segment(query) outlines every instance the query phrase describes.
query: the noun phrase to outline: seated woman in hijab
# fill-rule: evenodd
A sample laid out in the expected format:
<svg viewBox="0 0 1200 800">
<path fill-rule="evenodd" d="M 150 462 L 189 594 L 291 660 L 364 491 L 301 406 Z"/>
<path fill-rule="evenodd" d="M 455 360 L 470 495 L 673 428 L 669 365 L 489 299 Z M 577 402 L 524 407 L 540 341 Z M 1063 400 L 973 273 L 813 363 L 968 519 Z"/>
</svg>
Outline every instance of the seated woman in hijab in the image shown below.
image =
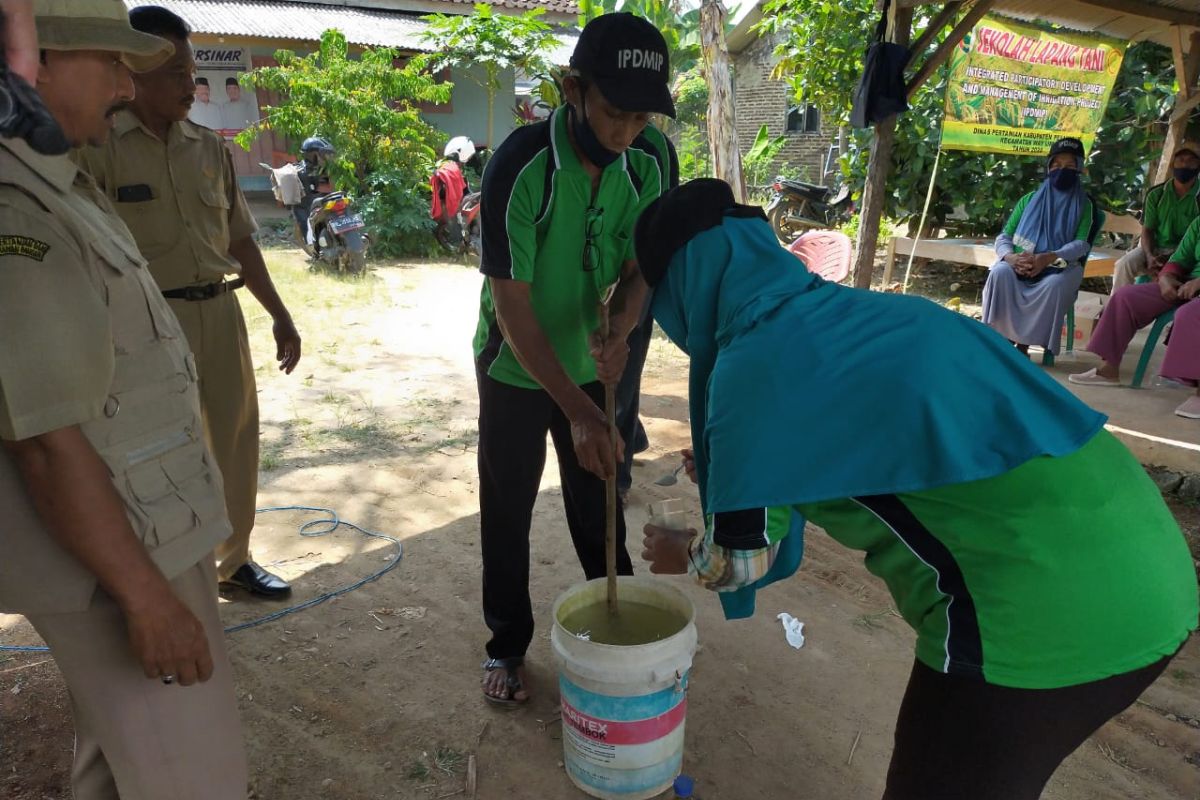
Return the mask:
<svg viewBox="0 0 1200 800">
<path fill-rule="evenodd" d="M 655 290 L 652 315 L 667 336 L 688 355 L 692 451 L 683 464 L 698 483 L 706 524 L 703 534 L 646 526 L 643 555 L 654 573 L 690 573 L 721 598 L 727 618 L 753 614 L 755 590 L 795 572 L 801 560 L 805 518 L 848 547 L 864 551 L 866 568 L 887 583 L 901 616 L 917 631 L 915 659 L 897 722 L 884 800 L 1035 800 L 1060 762 L 1106 721 L 1127 707 L 1162 673 L 1197 623 L 1197 579 L 1182 532 L 1140 464 L 1102 425 L 1105 421 L 987 327 L 921 298 L 863 291 L 825 282 L 780 248 L 760 209 L 737 205 L 726 183 L 699 179 L 664 194 L 639 219 L 634 242 L 643 276 Z"/>
<path fill-rule="evenodd" d="M 983 321 L 1027 353 L 1029 345 L 1039 345 L 1055 355 L 1059 350 L 1062 323 L 1068 309 L 1074 303 L 1083 275 L 1083 261 L 1089 250 L 1094 218 L 1092 204 L 1080 184 L 1084 158 L 1083 144 L 1077 139 L 1064 137 L 1053 144 L 1048 157 L 1046 176 L 1037 190 L 1020 198 L 995 246 L 999 260 L 990 269 L 983 293 Z"/>
</svg>

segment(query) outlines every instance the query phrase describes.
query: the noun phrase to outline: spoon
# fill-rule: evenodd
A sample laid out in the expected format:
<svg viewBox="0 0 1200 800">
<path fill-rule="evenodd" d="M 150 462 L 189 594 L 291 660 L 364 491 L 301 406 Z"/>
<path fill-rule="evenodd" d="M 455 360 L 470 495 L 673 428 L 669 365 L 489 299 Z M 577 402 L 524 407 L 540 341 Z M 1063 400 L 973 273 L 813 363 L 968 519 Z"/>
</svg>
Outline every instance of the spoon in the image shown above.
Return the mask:
<svg viewBox="0 0 1200 800">
<path fill-rule="evenodd" d="M 682 463 L 671 473 L 663 476 L 654 481 L 655 485 L 664 486 L 670 486 L 675 485 L 678 481 L 677 475 L 683 470 L 684 466 Z"/>
</svg>

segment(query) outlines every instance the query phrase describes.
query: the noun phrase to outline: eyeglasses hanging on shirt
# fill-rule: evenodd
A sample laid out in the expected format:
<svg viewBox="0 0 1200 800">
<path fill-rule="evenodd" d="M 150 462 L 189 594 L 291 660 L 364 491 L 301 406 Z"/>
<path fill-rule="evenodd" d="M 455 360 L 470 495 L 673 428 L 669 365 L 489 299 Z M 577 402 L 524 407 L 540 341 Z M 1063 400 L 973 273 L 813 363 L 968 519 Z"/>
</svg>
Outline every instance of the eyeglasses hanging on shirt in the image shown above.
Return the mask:
<svg viewBox="0 0 1200 800">
<path fill-rule="evenodd" d="M 590 206 L 585 211 L 585 238 L 583 254 L 583 271 L 592 272 L 599 268 L 601 259 L 598 241 L 603 232 L 603 219 L 604 209 Z"/>
</svg>

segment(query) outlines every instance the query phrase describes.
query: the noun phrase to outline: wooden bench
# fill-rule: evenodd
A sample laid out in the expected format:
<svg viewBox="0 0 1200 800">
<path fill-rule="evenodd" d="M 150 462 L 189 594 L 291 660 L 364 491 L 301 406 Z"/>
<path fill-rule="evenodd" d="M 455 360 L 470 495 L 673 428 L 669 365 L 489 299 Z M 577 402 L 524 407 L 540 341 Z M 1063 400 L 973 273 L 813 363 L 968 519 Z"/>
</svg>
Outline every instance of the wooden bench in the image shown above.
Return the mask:
<svg viewBox="0 0 1200 800">
<path fill-rule="evenodd" d="M 989 268 L 996 262 L 995 239 L 983 238 L 949 238 L 945 239 L 922 239 L 915 244 L 915 257 Z M 1084 277 L 1106 277 L 1112 275 L 1116 262 L 1128 251 L 1110 248 L 1095 247 L 1091 250 L 1084 272 Z M 914 238 L 893 236 L 889 241 L 884 273 L 884 287 L 890 286 L 896 257 L 914 255 Z M 1140 234 L 1140 222 L 1133 216 L 1108 214 L 1100 232 L 1134 235 Z"/>
</svg>

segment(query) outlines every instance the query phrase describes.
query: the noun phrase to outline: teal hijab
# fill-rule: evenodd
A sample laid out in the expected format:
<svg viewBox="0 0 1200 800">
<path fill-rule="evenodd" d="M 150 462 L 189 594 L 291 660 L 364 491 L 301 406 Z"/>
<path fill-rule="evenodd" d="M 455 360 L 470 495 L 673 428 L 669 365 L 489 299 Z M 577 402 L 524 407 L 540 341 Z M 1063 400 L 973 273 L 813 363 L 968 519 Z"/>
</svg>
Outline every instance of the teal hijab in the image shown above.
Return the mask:
<svg viewBox="0 0 1200 800">
<path fill-rule="evenodd" d="M 653 317 L 670 339 L 690 356 L 689 402 L 700 495 L 705 514 L 873 495 L 907 493 L 997 476 L 1039 455 L 1060 456 L 1075 452 L 1101 428 L 1107 418 L 1084 405 L 988 327 L 921 298 L 852 289 L 822 281 L 779 245 L 764 219 L 730 216 L 677 249 L 654 293 Z M 727 619 L 753 614 L 755 590 L 795 572 L 802 554 L 803 519 L 797 513 L 769 574 L 753 586 L 720 595 Z"/>
</svg>

